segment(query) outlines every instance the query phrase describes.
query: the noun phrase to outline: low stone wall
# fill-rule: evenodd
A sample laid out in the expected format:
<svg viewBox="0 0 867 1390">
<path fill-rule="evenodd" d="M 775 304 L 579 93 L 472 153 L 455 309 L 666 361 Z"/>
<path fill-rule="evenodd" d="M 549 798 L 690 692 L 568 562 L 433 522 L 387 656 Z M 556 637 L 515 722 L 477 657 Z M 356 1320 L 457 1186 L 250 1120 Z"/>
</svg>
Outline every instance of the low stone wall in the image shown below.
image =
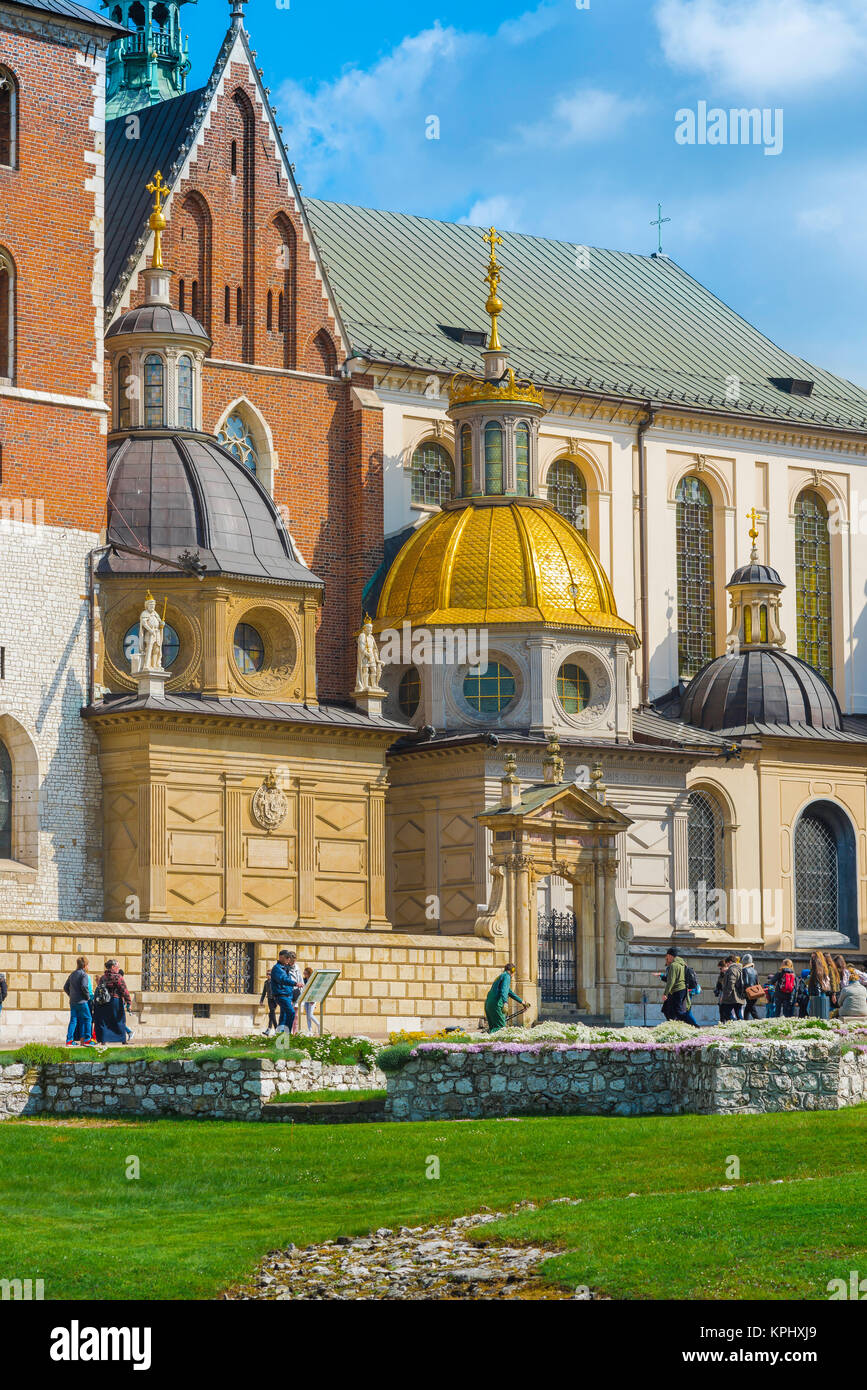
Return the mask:
<svg viewBox="0 0 867 1390">
<path fill-rule="evenodd" d="M 303 1061 L 244 1058 L 219 1061 L 139 1061 L 128 1063 L 75 1062 L 26 1068 L 19 1064 L 0 1068 L 0 1120 L 14 1116 L 39 1114 L 161 1117 L 177 1116 L 255 1121 L 261 1119 L 263 1108 L 275 1094 L 298 1094 L 323 1089 L 339 1090 L 384 1089 L 387 1079 L 377 1068 L 360 1065 L 331 1065 L 307 1059 Z"/>
<path fill-rule="evenodd" d="M 387 1119 L 408 1120 L 491 1118 L 524 1114 L 642 1115 L 692 1113 L 755 1113 L 786 1110 L 834 1109 L 861 1102 L 867 1095 L 867 1050 L 846 1051 L 837 1042 L 643 1045 L 497 1044 L 473 1047 L 421 1046 L 402 1070 L 388 1076 Z"/>
</svg>

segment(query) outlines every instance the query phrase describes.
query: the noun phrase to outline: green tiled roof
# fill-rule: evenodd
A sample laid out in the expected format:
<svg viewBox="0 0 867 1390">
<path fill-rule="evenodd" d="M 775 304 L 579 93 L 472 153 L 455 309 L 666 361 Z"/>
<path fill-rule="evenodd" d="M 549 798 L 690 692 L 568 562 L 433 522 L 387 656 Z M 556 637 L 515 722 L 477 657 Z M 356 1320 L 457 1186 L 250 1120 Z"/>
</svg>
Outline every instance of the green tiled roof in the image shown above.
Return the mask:
<svg viewBox="0 0 867 1390">
<path fill-rule="evenodd" d="M 532 378 L 537 384 L 743 415 L 859 431 L 867 429 L 867 391 L 782 350 L 670 259 L 590 248 L 588 268 L 580 268 L 580 245 L 534 236 L 503 232 L 500 335 L 518 375 Z M 481 371 L 480 350 L 449 337 L 444 328 L 486 332 L 490 323 L 484 311 L 487 250 L 479 228 L 318 200 L 305 203 L 355 353 L 380 362 L 443 371 Z M 792 395 L 772 383 L 771 378 L 812 381 L 811 396 Z M 734 377 L 740 382 L 738 399 L 726 399 Z"/>
</svg>

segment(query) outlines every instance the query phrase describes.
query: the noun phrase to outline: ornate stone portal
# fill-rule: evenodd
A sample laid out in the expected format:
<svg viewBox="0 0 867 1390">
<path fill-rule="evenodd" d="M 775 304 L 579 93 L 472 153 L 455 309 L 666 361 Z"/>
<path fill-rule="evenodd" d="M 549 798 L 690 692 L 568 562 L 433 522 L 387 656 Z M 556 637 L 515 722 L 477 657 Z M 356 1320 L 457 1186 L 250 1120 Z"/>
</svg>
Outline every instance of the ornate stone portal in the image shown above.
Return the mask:
<svg viewBox="0 0 867 1390">
<path fill-rule="evenodd" d="M 604 787 L 591 792 L 570 783 L 534 787 L 518 796 L 513 772 L 507 767 L 501 804 L 478 818 L 492 834 L 491 869 L 494 880 L 489 908 L 476 920 L 476 933 L 508 945 L 509 955 L 516 963 L 516 991 L 531 1005 L 524 1021 L 531 1022 L 539 1016 L 540 1001 L 536 883 L 552 873 L 572 884 L 576 928 L 577 1006 L 593 1014 L 608 1016 L 612 1022 L 623 1022 L 625 994 L 616 974 L 617 934 L 620 918 L 614 889 L 618 862 L 617 836 L 631 824 L 629 818 L 604 802 Z"/>
</svg>

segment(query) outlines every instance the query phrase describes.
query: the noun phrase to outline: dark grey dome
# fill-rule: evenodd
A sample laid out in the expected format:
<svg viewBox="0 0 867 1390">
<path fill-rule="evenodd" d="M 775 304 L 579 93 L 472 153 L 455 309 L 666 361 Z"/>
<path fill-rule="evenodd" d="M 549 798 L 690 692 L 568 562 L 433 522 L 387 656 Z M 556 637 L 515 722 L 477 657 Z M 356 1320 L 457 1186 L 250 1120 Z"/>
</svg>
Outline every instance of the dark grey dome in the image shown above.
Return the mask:
<svg viewBox="0 0 867 1390">
<path fill-rule="evenodd" d="M 139 433 L 111 441 L 108 454 L 108 541 L 146 551 L 176 562 L 187 553 L 198 556 L 207 573 L 282 580 L 320 587 L 321 581 L 302 564 L 271 498 L 252 473 L 209 436 L 166 432 L 155 435 Z M 103 557 L 100 573 L 121 574 L 172 573 L 149 559 L 118 553 Z"/>
<path fill-rule="evenodd" d="M 687 723 L 709 730 L 735 729 L 752 723 L 793 724 L 837 730 L 842 728 L 840 707 L 834 692 L 822 676 L 804 661 L 778 648 L 745 649 L 739 656 L 720 656 L 707 664 L 690 680 L 681 703 L 681 718 Z"/>
<path fill-rule="evenodd" d="M 754 561 L 736 570 L 732 575 L 729 581 L 729 586 L 741 584 L 758 584 L 785 587 L 778 572 L 769 566 Z"/>
<path fill-rule="evenodd" d="M 193 316 L 182 311 L 163 304 L 151 304 L 129 310 L 111 325 L 105 335 L 107 339 L 124 334 L 134 334 L 151 333 L 163 336 L 174 334 L 197 337 L 209 342 L 209 335 L 201 324 Z"/>
</svg>

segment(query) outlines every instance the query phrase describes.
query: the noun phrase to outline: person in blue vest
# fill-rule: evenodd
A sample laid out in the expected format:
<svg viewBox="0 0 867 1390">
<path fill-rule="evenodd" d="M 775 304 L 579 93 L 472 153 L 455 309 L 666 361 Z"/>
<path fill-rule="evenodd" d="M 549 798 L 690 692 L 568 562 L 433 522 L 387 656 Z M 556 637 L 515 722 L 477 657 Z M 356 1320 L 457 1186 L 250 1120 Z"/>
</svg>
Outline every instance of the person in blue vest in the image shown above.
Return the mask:
<svg viewBox="0 0 867 1390">
<path fill-rule="evenodd" d="M 285 949 L 279 952 L 277 963 L 272 967 L 270 976 L 272 993 L 280 1011 L 277 1033 L 292 1032 L 296 1011 L 295 1006 L 300 980 L 300 974 L 297 969 L 295 953 Z"/>
<path fill-rule="evenodd" d="M 506 1027 L 507 1021 L 505 1011 L 508 999 L 516 1001 L 525 1009 L 528 1005 L 511 989 L 516 969 L 515 963 L 508 963 L 501 974 L 494 981 L 486 997 L 484 1009 L 490 1033 Z"/>
</svg>

